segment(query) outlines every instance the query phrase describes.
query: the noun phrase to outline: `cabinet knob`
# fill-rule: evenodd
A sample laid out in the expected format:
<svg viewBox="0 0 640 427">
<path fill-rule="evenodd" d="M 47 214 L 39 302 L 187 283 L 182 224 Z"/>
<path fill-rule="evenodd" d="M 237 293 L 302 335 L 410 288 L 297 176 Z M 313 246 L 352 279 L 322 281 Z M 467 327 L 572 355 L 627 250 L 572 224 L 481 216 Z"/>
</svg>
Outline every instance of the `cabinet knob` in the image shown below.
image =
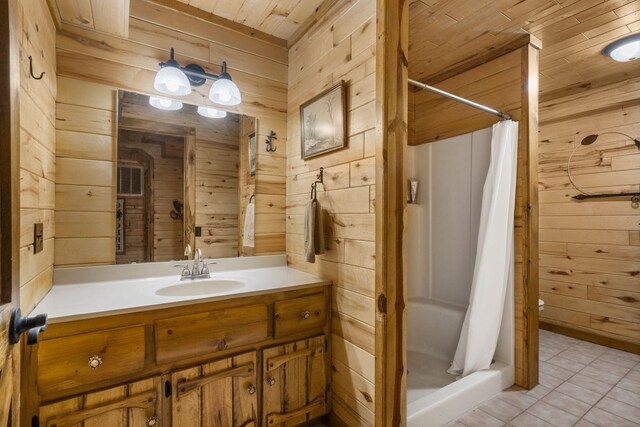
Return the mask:
<svg viewBox="0 0 640 427">
<path fill-rule="evenodd" d="M 276 382 L 274 378 L 270 377 L 266 380 L 268 384 L 268 385 L 273 386 L 275 383 Z"/>
<path fill-rule="evenodd" d="M 146 427 L 153 427 L 158 425 L 157 418 L 154 416 L 152 416 L 147 419 L 145 423 Z"/>
<path fill-rule="evenodd" d="M 305 310 L 306 311 L 301 312 L 300 317 L 303 319 L 309 319 L 311 315 L 311 313 L 310 312 Z"/>
<path fill-rule="evenodd" d="M 247 389 L 248 393 L 251 395 L 255 394 L 257 390 L 255 386 L 252 384 L 250 384 Z"/>
<path fill-rule="evenodd" d="M 89 358 L 88 364 L 91 369 L 97 369 L 101 366 L 103 362 L 100 356 L 96 355 L 95 355 Z"/>
</svg>

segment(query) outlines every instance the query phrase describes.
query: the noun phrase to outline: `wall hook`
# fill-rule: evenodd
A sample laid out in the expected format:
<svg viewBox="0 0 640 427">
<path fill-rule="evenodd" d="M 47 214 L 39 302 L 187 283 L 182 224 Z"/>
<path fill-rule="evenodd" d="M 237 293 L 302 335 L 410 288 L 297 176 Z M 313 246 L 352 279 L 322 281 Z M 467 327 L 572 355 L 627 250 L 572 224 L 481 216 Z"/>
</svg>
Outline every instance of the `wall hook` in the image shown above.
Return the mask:
<svg viewBox="0 0 640 427">
<path fill-rule="evenodd" d="M 30 66 L 30 73 L 32 78 L 36 80 L 41 80 L 43 77 L 45 73 L 46 72 L 41 72 L 40 76 L 38 77 L 37 78 L 34 74 L 33 67 L 33 63 L 32 56 L 29 56 Z"/>
<path fill-rule="evenodd" d="M 316 200 L 317 194 L 317 184 L 324 184 L 323 179 L 324 181 L 324 168 L 320 166 L 319 172 L 316 176 L 316 180 L 315 182 L 311 184 L 311 194 L 310 196 L 311 200 Z"/>
<path fill-rule="evenodd" d="M 274 147 L 273 146 L 273 140 L 277 139 L 276 133 L 274 131 L 270 131 L 269 135 L 267 137 L 265 142 L 267 146 L 266 147 L 266 151 L 269 152 L 274 152 L 278 149 Z"/>
</svg>

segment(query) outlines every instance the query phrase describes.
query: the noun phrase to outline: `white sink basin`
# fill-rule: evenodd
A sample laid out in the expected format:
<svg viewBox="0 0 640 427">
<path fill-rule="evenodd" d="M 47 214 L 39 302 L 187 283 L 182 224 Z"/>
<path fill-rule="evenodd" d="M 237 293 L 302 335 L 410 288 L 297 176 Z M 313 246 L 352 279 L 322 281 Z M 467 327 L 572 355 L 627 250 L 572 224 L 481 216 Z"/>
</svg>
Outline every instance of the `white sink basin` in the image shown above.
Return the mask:
<svg viewBox="0 0 640 427">
<path fill-rule="evenodd" d="M 156 295 L 167 296 L 187 296 L 212 295 L 239 289 L 245 286 L 243 282 L 232 280 L 208 279 L 200 279 L 202 280 L 184 281 L 161 288 L 156 291 Z"/>
</svg>

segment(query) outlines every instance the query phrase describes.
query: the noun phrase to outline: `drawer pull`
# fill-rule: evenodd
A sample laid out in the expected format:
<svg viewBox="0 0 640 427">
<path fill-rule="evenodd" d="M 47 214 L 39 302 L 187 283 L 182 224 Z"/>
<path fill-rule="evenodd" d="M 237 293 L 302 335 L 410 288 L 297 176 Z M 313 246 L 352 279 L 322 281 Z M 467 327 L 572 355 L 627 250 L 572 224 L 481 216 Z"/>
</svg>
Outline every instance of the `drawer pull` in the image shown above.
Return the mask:
<svg viewBox="0 0 640 427">
<path fill-rule="evenodd" d="M 97 369 L 101 366 L 103 362 L 100 356 L 96 355 L 95 355 L 89 358 L 88 364 L 91 369 Z"/>
<path fill-rule="evenodd" d="M 265 381 L 267 382 L 269 386 L 271 386 L 275 385 L 276 380 L 272 377 L 270 377 Z"/>
<path fill-rule="evenodd" d="M 255 394 L 257 390 L 255 386 L 252 384 L 250 384 L 247 389 L 248 393 L 251 395 Z"/>
<path fill-rule="evenodd" d="M 145 425 L 146 425 L 146 427 L 153 427 L 157 426 L 157 418 L 154 416 L 147 418 Z"/>
<path fill-rule="evenodd" d="M 311 313 L 308 311 L 303 311 L 302 313 L 301 311 L 300 317 L 303 319 L 309 319 L 311 317 Z"/>
</svg>

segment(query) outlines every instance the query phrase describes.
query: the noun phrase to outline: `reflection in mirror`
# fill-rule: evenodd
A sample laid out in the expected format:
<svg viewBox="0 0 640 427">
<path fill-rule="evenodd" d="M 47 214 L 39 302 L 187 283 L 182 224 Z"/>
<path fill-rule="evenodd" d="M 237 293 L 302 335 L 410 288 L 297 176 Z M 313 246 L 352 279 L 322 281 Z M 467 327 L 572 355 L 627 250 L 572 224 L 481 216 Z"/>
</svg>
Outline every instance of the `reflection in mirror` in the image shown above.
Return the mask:
<svg viewBox="0 0 640 427">
<path fill-rule="evenodd" d="M 255 189 L 255 148 L 256 120 L 246 116 L 170 101 L 124 91 L 120 91 L 118 109 L 116 232 L 116 263 L 126 263 L 179 260 L 185 258 L 185 247 L 188 243 L 193 250 L 200 248 L 204 257 L 211 258 L 231 257 L 253 254 L 253 208 Z"/>
</svg>

